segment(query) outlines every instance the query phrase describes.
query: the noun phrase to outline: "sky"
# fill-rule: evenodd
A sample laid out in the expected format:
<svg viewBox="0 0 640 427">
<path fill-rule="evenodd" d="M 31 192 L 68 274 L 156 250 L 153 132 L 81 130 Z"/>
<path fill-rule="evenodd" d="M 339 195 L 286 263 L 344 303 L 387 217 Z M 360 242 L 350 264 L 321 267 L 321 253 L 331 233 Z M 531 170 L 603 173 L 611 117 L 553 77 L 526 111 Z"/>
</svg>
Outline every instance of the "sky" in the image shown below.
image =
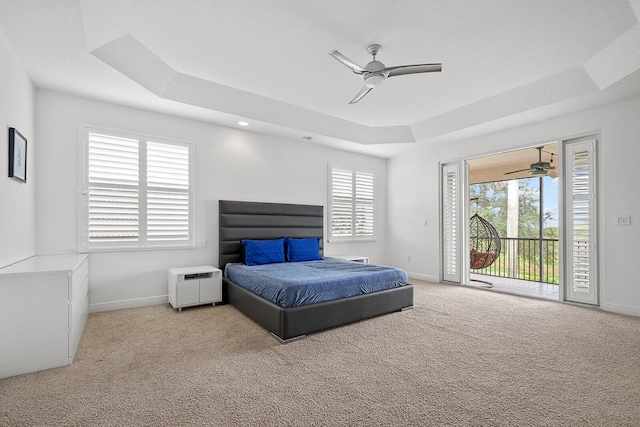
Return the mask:
<svg viewBox="0 0 640 427">
<path fill-rule="evenodd" d="M 557 227 L 558 225 L 559 214 L 558 207 L 558 186 L 559 182 L 558 178 L 552 178 L 548 176 L 544 178 L 543 188 L 544 192 L 544 197 L 543 204 L 545 212 L 550 210 L 552 211 L 554 220 L 546 223 L 545 225 L 549 227 Z"/>
<path fill-rule="evenodd" d="M 546 175 L 543 179 L 543 187 L 544 193 L 543 208 L 545 212 L 551 211 L 553 216 L 553 220 L 545 222 L 545 227 L 557 227 L 558 225 L 559 214 L 558 207 L 558 186 L 559 182 L 558 178 L 552 178 Z M 539 179 L 529 179 L 528 181 L 530 187 L 535 189 L 539 193 Z"/>
</svg>

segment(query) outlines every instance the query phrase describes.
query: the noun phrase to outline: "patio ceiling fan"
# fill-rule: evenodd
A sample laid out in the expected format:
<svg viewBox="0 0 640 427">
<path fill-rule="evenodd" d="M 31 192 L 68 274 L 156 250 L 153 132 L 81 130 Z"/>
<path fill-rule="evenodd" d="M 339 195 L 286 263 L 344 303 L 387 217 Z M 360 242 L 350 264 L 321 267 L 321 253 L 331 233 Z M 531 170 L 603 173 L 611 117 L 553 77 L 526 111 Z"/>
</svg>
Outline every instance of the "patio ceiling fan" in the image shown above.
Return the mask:
<svg viewBox="0 0 640 427">
<path fill-rule="evenodd" d="M 554 153 L 544 151 L 542 146 L 536 148 L 539 152 L 539 158 L 537 162 L 530 164 L 529 168 L 523 169 L 507 172 L 503 175 L 507 175 L 524 172 L 530 172 L 532 177 L 541 177 L 554 175 L 558 176 L 553 172 L 550 173 L 550 171 L 555 171 L 556 167 L 552 165 L 553 161 L 553 157 Z M 549 162 L 542 162 L 542 152 L 544 152 L 551 155 L 551 158 Z"/>
<path fill-rule="evenodd" d="M 350 101 L 350 105 L 356 103 L 374 88 L 380 86 L 387 78 L 401 75 L 422 73 L 435 72 L 440 72 L 442 69 L 442 63 L 406 65 L 387 67 L 381 62 L 376 60 L 376 56 L 381 50 L 380 44 L 373 44 L 367 47 L 369 54 L 373 55 L 373 61 L 362 67 L 346 57 L 336 50 L 329 52 L 330 55 L 353 71 L 357 75 L 363 79 L 365 85 L 355 97 Z"/>
</svg>

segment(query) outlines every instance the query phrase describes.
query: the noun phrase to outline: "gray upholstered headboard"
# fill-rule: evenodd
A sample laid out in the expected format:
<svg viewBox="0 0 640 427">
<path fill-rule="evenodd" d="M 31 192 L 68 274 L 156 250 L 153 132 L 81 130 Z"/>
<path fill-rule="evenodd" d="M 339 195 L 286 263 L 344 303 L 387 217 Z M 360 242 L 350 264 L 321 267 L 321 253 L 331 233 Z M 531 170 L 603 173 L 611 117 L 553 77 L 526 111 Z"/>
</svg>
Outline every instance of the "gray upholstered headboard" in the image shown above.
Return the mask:
<svg viewBox="0 0 640 427">
<path fill-rule="evenodd" d="M 219 200 L 219 268 L 223 269 L 228 262 L 243 262 L 241 239 L 271 239 L 284 237 L 303 238 L 318 237 L 320 241 L 320 250 L 322 255 L 324 234 L 323 225 L 323 206 L 269 203 Z"/>
</svg>

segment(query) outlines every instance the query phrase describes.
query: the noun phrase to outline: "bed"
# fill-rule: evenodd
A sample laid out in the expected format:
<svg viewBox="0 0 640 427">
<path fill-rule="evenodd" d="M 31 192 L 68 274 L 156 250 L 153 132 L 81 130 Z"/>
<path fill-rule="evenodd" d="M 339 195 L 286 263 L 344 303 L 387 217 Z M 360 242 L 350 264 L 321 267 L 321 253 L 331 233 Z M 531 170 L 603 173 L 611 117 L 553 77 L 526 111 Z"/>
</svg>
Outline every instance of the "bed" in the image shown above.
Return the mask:
<svg viewBox="0 0 640 427">
<path fill-rule="evenodd" d="M 231 280 L 225 275 L 223 279 L 223 296 L 224 300 L 269 331 L 278 340 L 284 343 L 304 337 L 308 334 L 392 312 L 413 308 L 413 286 L 409 284 L 321 302 L 308 302 L 302 305 L 284 307 L 254 293 Z M 324 220 L 322 206 L 219 200 L 219 267 L 224 271 L 228 265 L 242 264 L 244 260 L 242 240 L 265 240 L 285 238 L 302 239 L 317 238 L 319 243 L 319 254 L 323 253 Z M 343 261 L 355 266 L 354 261 Z"/>
</svg>

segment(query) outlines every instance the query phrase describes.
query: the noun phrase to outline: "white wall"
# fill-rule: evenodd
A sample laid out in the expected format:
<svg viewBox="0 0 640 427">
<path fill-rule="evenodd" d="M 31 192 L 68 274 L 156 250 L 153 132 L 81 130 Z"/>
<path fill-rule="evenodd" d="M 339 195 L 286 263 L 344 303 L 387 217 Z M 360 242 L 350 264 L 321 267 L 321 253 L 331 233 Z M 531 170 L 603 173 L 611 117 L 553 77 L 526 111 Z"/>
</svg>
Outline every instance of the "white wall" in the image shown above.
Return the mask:
<svg viewBox="0 0 640 427">
<path fill-rule="evenodd" d="M 35 90 L 28 76 L 3 34 L 0 31 L 0 176 L 0 268 L 29 257 L 35 255 L 35 171 L 36 157 L 35 153 L 36 141 L 34 137 L 34 112 Z M 27 183 L 21 183 L 8 177 L 8 130 L 11 126 L 15 128 L 27 139 Z"/>
<path fill-rule="evenodd" d="M 598 205 L 600 224 L 599 258 L 601 307 L 607 310 L 636 315 L 640 315 L 640 287 L 638 283 L 637 256 L 640 252 L 640 200 L 638 167 L 640 163 L 640 97 L 629 101 L 562 117 L 485 136 L 433 146 L 420 146 L 411 152 L 388 162 L 387 232 L 388 262 L 405 269 L 414 277 L 439 280 L 439 248 L 440 242 L 438 222 L 439 202 L 438 180 L 439 176 L 438 163 L 492 153 L 511 148 L 535 145 L 552 140 L 601 131 L 602 137 L 598 147 L 599 198 Z M 631 215 L 631 226 L 615 226 L 615 218 L 624 215 Z M 407 261 L 407 256 L 412 256 L 412 263 Z M 426 218 L 428 227 L 421 225 Z"/>
<path fill-rule="evenodd" d="M 373 170 L 376 174 L 377 241 L 372 243 L 325 243 L 325 255 L 353 253 L 369 256 L 373 262 L 383 262 L 385 253 L 386 160 L 332 149 L 302 141 L 292 141 L 181 118 L 40 90 L 36 92 L 37 137 L 39 158 L 37 187 L 36 250 L 38 254 L 77 252 L 79 224 L 78 196 L 81 182 L 81 157 L 80 124 L 88 124 L 196 142 L 196 220 L 198 248 L 189 250 L 90 253 L 90 302 L 92 311 L 136 306 L 166 302 L 167 270 L 172 267 L 218 264 L 218 200 L 222 199 L 323 205 L 327 206 L 327 164 L 334 163 Z"/>
</svg>

